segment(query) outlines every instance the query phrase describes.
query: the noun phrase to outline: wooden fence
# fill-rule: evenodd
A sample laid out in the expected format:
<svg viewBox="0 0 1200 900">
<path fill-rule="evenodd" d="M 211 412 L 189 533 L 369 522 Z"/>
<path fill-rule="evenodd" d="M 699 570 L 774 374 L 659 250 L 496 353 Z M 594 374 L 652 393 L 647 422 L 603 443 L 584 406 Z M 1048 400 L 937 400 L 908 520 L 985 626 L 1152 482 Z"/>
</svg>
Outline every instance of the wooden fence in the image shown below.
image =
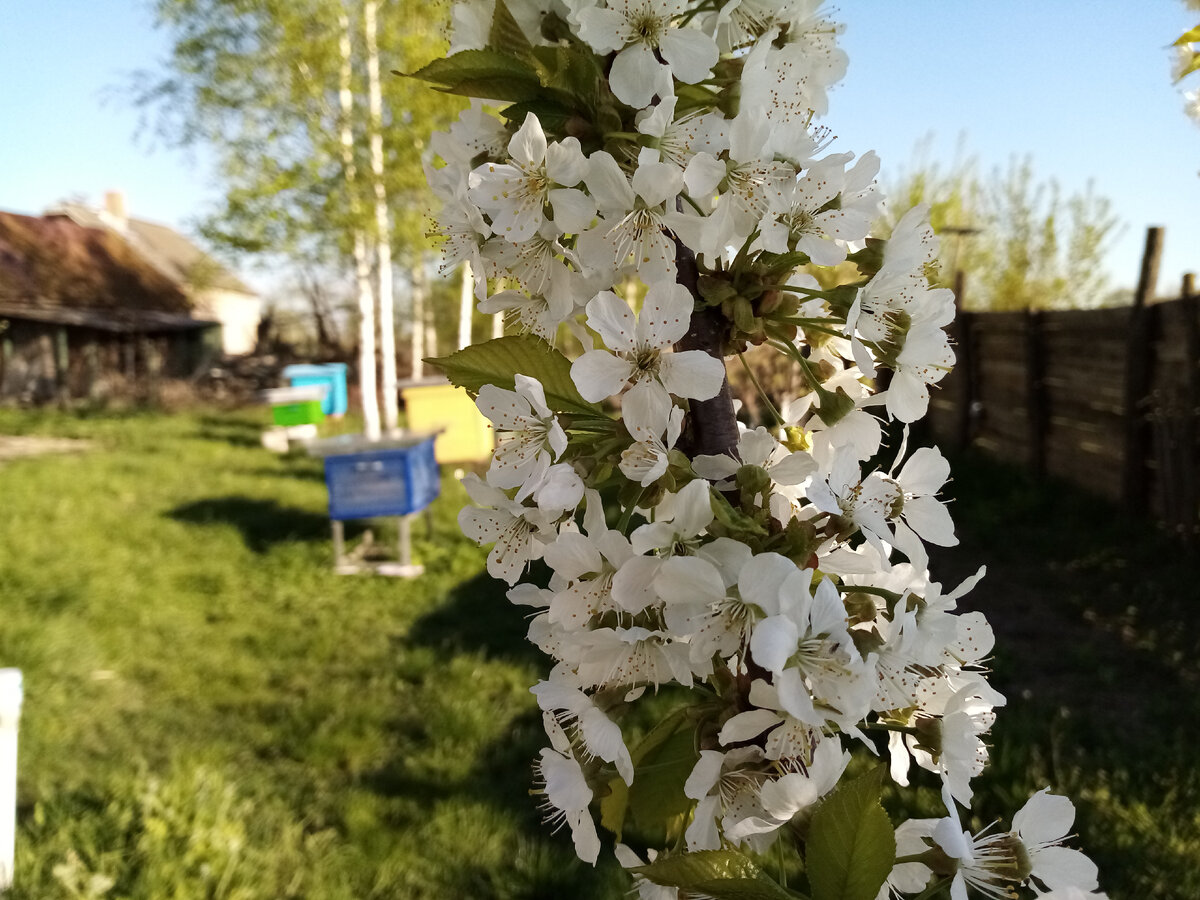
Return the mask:
<svg viewBox="0 0 1200 900">
<path fill-rule="evenodd" d="M 1179 299 L 1149 303 L 1162 234 L 1151 231 L 1135 306 L 1111 309 L 1008 313 L 961 313 L 955 324 L 957 367 L 942 381 L 931 402 L 930 424 L 936 440 L 950 446 L 973 446 L 1039 473 L 1061 478 L 1116 501 L 1134 514 L 1151 514 L 1189 539 L 1200 539 L 1200 426 L 1200 299 L 1195 295 L 1191 276 L 1186 276 Z"/>
</svg>

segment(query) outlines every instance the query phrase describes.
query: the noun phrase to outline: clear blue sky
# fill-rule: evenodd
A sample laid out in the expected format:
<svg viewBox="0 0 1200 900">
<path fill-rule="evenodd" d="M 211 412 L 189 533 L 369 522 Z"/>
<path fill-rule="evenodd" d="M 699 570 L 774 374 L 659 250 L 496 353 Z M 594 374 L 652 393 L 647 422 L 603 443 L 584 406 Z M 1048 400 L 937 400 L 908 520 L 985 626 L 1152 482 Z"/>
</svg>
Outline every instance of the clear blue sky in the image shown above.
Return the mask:
<svg viewBox="0 0 1200 900">
<path fill-rule="evenodd" d="M 1174 294 L 1183 270 L 1200 270 L 1200 128 L 1184 117 L 1181 98 L 1169 81 L 1167 45 L 1193 22 L 1177 0 L 902 0 L 840 0 L 837 18 L 848 25 L 842 45 L 850 55 L 849 75 L 831 98 L 830 126 L 839 137 L 836 149 L 880 152 L 884 179 L 912 166 L 919 143 L 932 134 L 931 158 L 953 160 L 962 137 L 984 172 L 1017 156 L 1031 155 L 1038 176 L 1057 179 L 1068 193 L 1092 181 L 1129 226 L 1107 262 L 1115 285 L 1134 283 L 1146 225 L 1161 224 L 1167 228 L 1160 294 Z M 124 190 L 132 214 L 186 229 L 219 195 L 207 157 L 153 146 L 150 134 L 137 139 L 139 116 L 126 99 L 112 96 L 134 70 L 153 67 L 165 57 L 166 38 L 154 30 L 146 4 L 137 0 L 0 0 L 0 209 L 32 213 L 68 196 L 84 195 L 98 202 L 107 189 Z"/>
</svg>

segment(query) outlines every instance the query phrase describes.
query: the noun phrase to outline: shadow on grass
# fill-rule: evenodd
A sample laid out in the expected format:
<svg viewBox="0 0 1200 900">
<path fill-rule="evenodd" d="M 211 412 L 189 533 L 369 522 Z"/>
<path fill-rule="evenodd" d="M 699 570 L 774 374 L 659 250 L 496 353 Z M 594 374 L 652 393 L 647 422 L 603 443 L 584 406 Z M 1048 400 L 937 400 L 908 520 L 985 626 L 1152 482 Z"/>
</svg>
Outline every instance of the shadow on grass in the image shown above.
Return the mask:
<svg viewBox="0 0 1200 900">
<path fill-rule="evenodd" d="M 201 440 L 205 440 L 228 444 L 233 446 L 250 448 L 262 446 L 263 427 L 249 423 L 232 421 L 211 425 L 203 425 L 195 432 L 195 437 Z"/>
<path fill-rule="evenodd" d="M 480 749 L 469 771 L 458 777 L 417 776 L 406 770 L 405 760 L 399 759 L 362 777 L 361 785 L 386 798 L 402 798 L 409 812 L 401 815 L 401 827 L 410 827 L 412 811 L 484 805 L 491 808 L 502 821 L 516 827 L 519 836 L 513 845 L 508 865 L 498 870 L 495 866 L 470 863 L 466 852 L 444 876 L 455 896 L 512 900 L 614 900 L 628 895 L 628 879 L 614 863 L 610 851 L 604 851 L 598 870 L 580 861 L 575 854 L 569 828 L 557 829 L 543 822 L 536 797 L 529 796 L 534 780 L 532 763 L 547 740 L 539 711 L 533 708 L 512 718 L 503 734 Z M 429 736 L 414 733 L 411 721 L 406 729 L 410 738 L 416 737 L 419 749 Z"/>
<path fill-rule="evenodd" d="M 1100 498 L 1050 478 L 1040 480 L 1023 471 L 969 454 L 953 460 L 954 481 L 948 485 L 960 546 L 935 551 L 932 568 L 936 578 L 951 586 L 986 563 L 989 575 L 961 602 L 961 608 L 984 610 L 996 633 L 992 684 L 1009 698 L 990 737 L 992 764 L 978 782 L 973 812 L 981 823 L 1012 814 L 1032 792 L 1048 785 L 1075 798 L 1079 811 L 1080 846 L 1101 863 L 1101 886 L 1116 900 L 1145 897 L 1186 900 L 1200 896 L 1200 818 L 1195 815 L 1200 793 L 1195 747 L 1200 744 L 1200 590 L 1200 558 L 1146 519 L 1135 518 Z"/>
<path fill-rule="evenodd" d="M 320 462 L 303 459 L 296 460 L 288 459 L 286 468 L 275 468 L 261 467 L 241 470 L 245 475 L 256 478 L 265 478 L 280 479 L 290 481 L 310 481 L 325 484 L 325 475 L 323 467 Z"/>
<path fill-rule="evenodd" d="M 457 585 L 437 608 L 416 621 L 410 630 L 405 643 L 430 647 L 446 653 L 465 652 L 480 652 L 487 657 L 548 670 L 550 666 L 548 658 L 526 639 L 531 611 L 508 602 L 504 585 L 483 573 Z"/>
<path fill-rule="evenodd" d="M 179 506 L 165 514 L 171 519 L 188 524 L 204 526 L 223 524 L 233 525 L 239 530 L 247 547 L 257 553 L 266 553 L 274 544 L 293 541 L 323 540 L 328 538 L 330 531 L 329 517 L 298 508 L 280 505 L 277 501 L 239 496 L 227 496 L 200 500 Z"/>
</svg>

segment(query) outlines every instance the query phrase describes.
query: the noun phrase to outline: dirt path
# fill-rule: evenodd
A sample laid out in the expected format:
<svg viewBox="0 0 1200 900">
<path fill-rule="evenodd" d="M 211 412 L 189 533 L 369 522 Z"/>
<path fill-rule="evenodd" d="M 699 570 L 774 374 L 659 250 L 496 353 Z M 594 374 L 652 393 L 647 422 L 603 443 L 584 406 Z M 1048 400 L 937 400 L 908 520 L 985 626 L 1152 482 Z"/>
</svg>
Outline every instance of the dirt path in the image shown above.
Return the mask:
<svg viewBox="0 0 1200 900">
<path fill-rule="evenodd" d="M 90 441 L 76 439 L 23 436 L 0 435 L 0 462 L 22 457 L 59 453 L 81 452 L 90 449 L 92 445 Z"/>
</svg>

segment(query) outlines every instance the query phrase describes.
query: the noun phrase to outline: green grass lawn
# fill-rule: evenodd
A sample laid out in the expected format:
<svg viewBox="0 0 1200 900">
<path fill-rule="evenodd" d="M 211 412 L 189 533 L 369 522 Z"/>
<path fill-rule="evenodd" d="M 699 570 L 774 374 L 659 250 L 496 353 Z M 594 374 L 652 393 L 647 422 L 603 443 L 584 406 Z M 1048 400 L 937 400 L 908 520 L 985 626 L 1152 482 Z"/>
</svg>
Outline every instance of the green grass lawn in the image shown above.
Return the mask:
<svg viewBox="0 0 1200 900">
<path fill-rule="evenodd" d="M 0 465 L 0 663 L 24 669 L 27 701 L 21 729 L 20 818 L 14 899 L 100 896 L 138 898 L 384 898 L 613 896 L 615 871 L 600 876 L 575 861 L 568 837 L 543 830 L 529 796 L 530 762 L 544 739 L 529 688 L 540 666 L 523 641 L 523 621 L 483 572 L 483 554 L 459 535 L 454 516 L 467 497 L 452 477 L 434 508 L 432 537 L 416 523 L 414 551 L 428 573 L 418 581 L 334 575 L 321 462 L 303 457 L 278 458 L 258 448 L 258 417 L 133 415 L 104 419 L 0 411 L 0 433 L 39 433 L 90 438 L 95 446 L 87 453 L 16 460 Z"/>
<path fill-rule="evenodd" d="M 628 885 L 610 863 L 594 870 L 575 861 L 567 833 L 552 834 L 540 824 L 530 789 L 530 762 L 545 739 L 529 688 L 544 664 L 524 641 L 524 618 L 483 573 L 483 553 L 460 536 L 454 518 L 466 494 L 447 476 L 429 537 L 417 522 L 414 552 L 428 574 L 415 581 L 333 574 L 321 463 L 304 457 L 275 457 L 257 446 L 265 414 L 88 415 L 0 410 L 0 432 L 88 438 L 90 451 L 0 462 L 0 663 L 24 670 L 27 696 L 22 729 L 16 900 L 77 897 L 272 900 L 276 898 L 620 898 Z M 955 514 L 965 541 L 936 564 L 959 575 L 986 561 L 991 572 L 977 598 L 998 625 L 996 684 L 1011 695 L 994 735 L 995 771 L 979 785 L 978 819 L 1011 814 L 1031 791 L 1049 784 L 1072 792 L 1083 814 L 1077 830 L 1102 867 L 1102 885 L 1115 900 L 1200 897 L 1200 779 L 1197 775 L 1196 625 L 1200 623 L 1200 564 L 1078 495 L 1053 492 L 976 461 L 957 468 Z"/>
</svg>

